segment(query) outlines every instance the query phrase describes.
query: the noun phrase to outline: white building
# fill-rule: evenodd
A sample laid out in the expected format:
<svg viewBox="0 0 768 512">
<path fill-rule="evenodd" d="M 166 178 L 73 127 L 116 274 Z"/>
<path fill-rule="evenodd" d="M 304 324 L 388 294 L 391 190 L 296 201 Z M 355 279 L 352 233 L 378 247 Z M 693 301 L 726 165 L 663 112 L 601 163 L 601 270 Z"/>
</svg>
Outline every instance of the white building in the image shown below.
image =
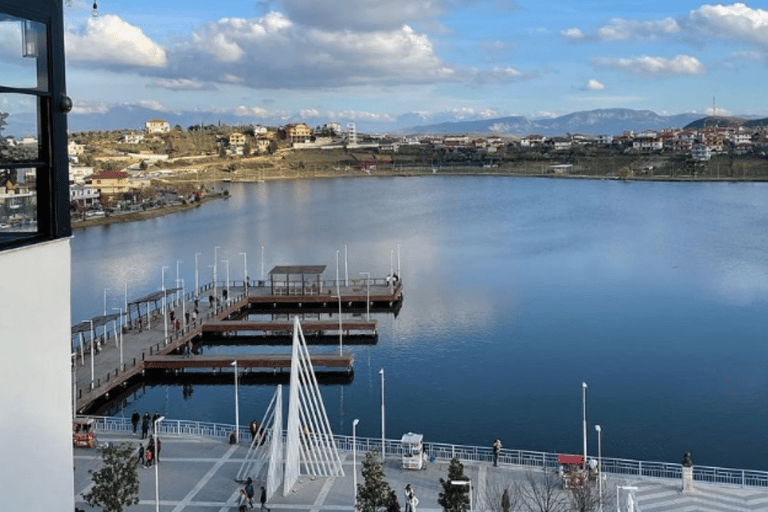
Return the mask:
<svg viewBox="0 0 768 512">
<path fill-rule="evenodd" d="M 36 208 L 28 212 L 24 228 L 9 227 L 5 232 L 14 236 L 0 238 L 0 268 L 4 268 L 0 298 L 0 338 L 4 348 L 0 363 L 0 409 L 3 413 L 0 429 L 3 455 L 7 462 L 0 467 L 0 509 L 10 511 L 74 511 L 74 487 L 72 431 L 73 394 L 72 390 L 70 294 L 71 264 L 66 116 L 70 103 L 65 95 L 63 2 L 43 0 L 0 0 L 0 27 L 4 36 L 0 41 L 0 54 L 16 56 L 0 63 L 0 86 L 15 91 L 12 95 L 20 104 L 48 104 L 48 109 L 34 109 L 30 115 L 49 142 L 39 147 L 39 157 L 34 164 L 38 181 L 48 185 L 34 189 Z M 32 69 L 32 83 L 25 83 L 30 89 L 18 88 L 16 66 L 23 65 L 25 71 Z M 19 26 L 27 27 L 26 38 L 32 37 L 33 51 L 23 61 L 19 52 L 24 34 Z M 35 79 L 37 70 L 43 74 L 40 80 Z"/>
<path fill-rule="evenodd" d="M 170 132 L 170 126 L 168 122 L 163 120 L 157 119 L 151 119 L 145 123 L 146 132 L 150 134 L 159 133 L 166 133 Z"/>
<path fill-rule="evenodd" d="M 711 152 L 710 148 L 706 145 L 701 143 L 697 143 L 692 146 L 691 151 L 691 156 L 692 160 L 697 161 L 709 161 L 711 158 Z"/>
<path fill-rule="evenodd" d="M 85 149 L 85 145 L 77 143 L 74 140 L 69 142 L 67 149 L 68 155 L 73 156 L 78 156 L 83 153 Z"/>
<path fill-rule="evenodd" d="M 346 132 L 348 145 L 352 146 L 357 145 L 358 141 L 357 132 L 355 123 L 348 123 Z"/>
<path fill-rule="evenodd" d="M 70 192 L 70 204 L 74 203 L 85 206 L 89 206 L 99 201 L 100 195 L 98 190 L 94 188 L 81 185 L 76 183 L 72 183 L 69 188 Z"/>
</svg>

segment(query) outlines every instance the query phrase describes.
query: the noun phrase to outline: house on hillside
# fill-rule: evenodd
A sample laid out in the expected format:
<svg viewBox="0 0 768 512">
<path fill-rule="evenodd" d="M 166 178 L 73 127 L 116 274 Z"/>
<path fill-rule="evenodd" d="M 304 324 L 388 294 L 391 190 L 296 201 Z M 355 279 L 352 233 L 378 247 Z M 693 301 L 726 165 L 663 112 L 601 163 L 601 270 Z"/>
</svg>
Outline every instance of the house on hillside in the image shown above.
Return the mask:
<svg viewBox="0 0 768 512">
<path fill-rule="evenodd" d="M 100 195 L 113 195 L 128 192 L 132 189 L 129 183 L 129 173 L 121 171 L 107 171 L 100 173 L 91 175 L 86 178 L 85 182 L 86 186 L 98 190 Z"/>
<path fill-rule="evenodd" d="M 170 132 L 170 126 L 168 122 L 163 120 L 157 119 L 150 119 L 145 124 L 146 132 L 150 134 L 159 134 L 166 133 Z"/>
<path fill-rule="evenodd" d="M 305 142 L 311 138 L 312 134 L 310 127 L 304 123 L 296 123 L 294 124 L 289 124 L 285 126 L 286 137 L 291 143 L 298 142 Z"/>
</svg>

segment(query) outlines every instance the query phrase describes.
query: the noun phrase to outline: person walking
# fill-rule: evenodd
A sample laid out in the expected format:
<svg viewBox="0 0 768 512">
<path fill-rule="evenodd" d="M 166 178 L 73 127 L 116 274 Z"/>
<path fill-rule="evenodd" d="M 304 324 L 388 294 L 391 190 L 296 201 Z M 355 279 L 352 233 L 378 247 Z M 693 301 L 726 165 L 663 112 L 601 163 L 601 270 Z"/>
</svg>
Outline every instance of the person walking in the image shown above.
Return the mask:
<svg viewBox="0 0 768 512">
<path fill-rule="evenodd" d="M 133 434 L 135 435 L 137 432 L 137 427 L 141 417 L 140 416 L 137 410 L 134 409 L 133 414 L 132 412 L 131 420 L 133 428 Z"/>
<path fill-rule="evenodd" d="M 138 449 L 138 464 L 143 466 L 144 464 L 145 466 L 145 454 L 143 444 L 140 443 Z"/>
<path fill-rule="evenodd" d="M 497 467 L 498 465 L 498 460 L 500 452 L 501 448 L 502 450 L 502 445 L 500 439 L 496 439 L 493 444 L 493 454 L 494 466 Z"/>
<path fill-rule="evenodd" d="M 265 487 L 261 485 L 261 489 L 260 504 L 261 504 L 260 511 L 262 512 L 266 509 L 267 512 L 270 512 L 270 509 L 266 507 L 267 496 Z"/>
</svg>

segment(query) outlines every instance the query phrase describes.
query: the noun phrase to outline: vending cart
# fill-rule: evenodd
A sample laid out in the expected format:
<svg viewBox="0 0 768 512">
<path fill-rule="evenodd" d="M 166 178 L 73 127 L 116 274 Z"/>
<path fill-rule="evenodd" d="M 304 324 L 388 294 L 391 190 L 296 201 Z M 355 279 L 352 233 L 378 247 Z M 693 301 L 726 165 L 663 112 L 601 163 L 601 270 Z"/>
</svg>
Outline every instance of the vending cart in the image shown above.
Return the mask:
<svg viewBox="0 0 768 512">
<path fill-rule="evenodd" d="M 425 456 L 423 446 L 423 435 L 410 432 L 404 435 L 403 434 L 401 441 L 403 449 L 402 468 L 405 469 L 426 469 Z"/>
</svg>

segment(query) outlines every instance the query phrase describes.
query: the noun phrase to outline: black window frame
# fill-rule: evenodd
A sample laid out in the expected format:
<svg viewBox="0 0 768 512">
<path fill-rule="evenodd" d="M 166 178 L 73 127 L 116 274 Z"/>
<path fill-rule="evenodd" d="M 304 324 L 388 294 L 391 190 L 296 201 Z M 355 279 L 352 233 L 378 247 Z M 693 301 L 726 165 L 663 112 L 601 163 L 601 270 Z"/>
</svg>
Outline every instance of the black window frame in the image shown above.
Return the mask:
<svg viewBox="0 0 768 512">
<path fill-rule="evenodd" d="M 38 156 L 34 162 L 0 163 L 1 168 L 36 168 L 37 228 L 35 232 L 0 232 L 0 251 L 13 248 L 71 236 L 69 193 L 69 174 L 67 150 L 67 122 L 66 115 L 72 103 L 66 95 L 63 13 L 63 0 L 32 0 L 16 1 L 0 0 L 0 13 L 45 24 L 46 63 L 45 70 L 47 74 L 46 89 L 6 87 L 0 78 L 0 94 L 10 93 L 31 96 L 37 99 L 38 145 Z"/>
</svg>

